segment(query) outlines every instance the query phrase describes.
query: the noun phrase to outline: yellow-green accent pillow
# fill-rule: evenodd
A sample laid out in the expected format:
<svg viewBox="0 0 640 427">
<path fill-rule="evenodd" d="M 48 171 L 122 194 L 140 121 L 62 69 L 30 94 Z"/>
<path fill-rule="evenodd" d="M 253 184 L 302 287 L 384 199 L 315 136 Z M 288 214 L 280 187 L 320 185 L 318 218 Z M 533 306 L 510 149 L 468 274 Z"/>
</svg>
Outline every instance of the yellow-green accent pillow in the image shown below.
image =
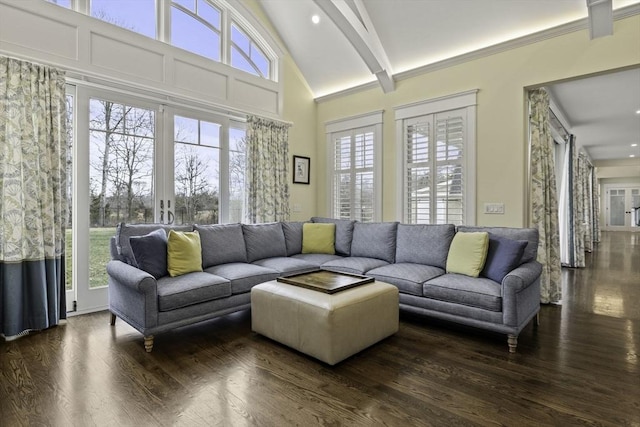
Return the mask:
<svg viewBox="0 0 640 427">
<path fill-rule="evenodd" d="M 335 254 L 335 234 L 336 224 L 332 223 L 303 223 L 302 253 Z"/>
<path fill-rule="evenodd" d="M 200 237 L 198 231 L 188 232 L 181 232 L 170 230 L 168 235 L 167 246 L 167 268 L 170 276 L 174 277 L 193 272 L 199 272 L 203 271 L 202 266 L 202 253 Z"/>
<path fill-rule="evenodd" d="M 447 273 L 456 273 L 466 275 L 472 277 L 478 277 L 484 266 L 486 260 L 489 244 L 489 236 L 487 232 L 457 232 L 453 239 L 448 253 L 446 267 Z"/>
</svg>

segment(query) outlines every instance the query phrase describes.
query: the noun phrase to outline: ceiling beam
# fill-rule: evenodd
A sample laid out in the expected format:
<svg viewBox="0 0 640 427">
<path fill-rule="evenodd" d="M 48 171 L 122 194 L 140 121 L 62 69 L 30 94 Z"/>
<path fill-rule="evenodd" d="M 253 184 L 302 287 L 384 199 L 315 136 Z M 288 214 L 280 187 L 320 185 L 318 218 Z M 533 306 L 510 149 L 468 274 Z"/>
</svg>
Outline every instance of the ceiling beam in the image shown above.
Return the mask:
<svg viewBox="0 0 640 427">
<path fill-rule="evenodd" d="M 613 11 L 612 0 L 586 0 L 588 11 L 588 17 L 590 34 L 590 38 L 593 39 L 613 34 Z"/>
<path fill-rule="evenodd" d="M 353 0 L 358 14 L 354 12 L 344 0 L 313 0 L 334 23 L 356 50 L 369 69 L 376 77 L 384 92 L 391 92 L 395 90 L 395 86 L 389 61 L 362 0 Z"/>
</svg>

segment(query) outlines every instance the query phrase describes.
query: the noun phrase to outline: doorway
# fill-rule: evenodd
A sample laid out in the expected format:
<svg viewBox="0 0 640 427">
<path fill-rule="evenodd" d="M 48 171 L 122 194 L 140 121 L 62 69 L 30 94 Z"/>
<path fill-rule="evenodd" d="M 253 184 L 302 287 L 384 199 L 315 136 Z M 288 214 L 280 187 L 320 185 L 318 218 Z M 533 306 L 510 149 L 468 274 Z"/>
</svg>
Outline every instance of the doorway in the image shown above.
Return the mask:
<svg viewBox="0 0 640 427">
<path fill-rule="evenodd" d="M 636 185 L 605 185 L 605 229 L 611 231 L 640 231 L 640 186 Z"/>
</svg>

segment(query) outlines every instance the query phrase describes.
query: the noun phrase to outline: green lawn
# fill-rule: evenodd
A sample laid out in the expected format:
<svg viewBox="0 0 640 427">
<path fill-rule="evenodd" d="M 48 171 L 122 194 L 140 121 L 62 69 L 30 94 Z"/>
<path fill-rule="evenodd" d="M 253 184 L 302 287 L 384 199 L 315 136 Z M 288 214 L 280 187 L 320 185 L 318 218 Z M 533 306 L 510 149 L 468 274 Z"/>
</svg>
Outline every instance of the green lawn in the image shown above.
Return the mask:
<svg viewBox="0 0 640 427">
<path fill-rule="evenodd" d="M 89 234 L 90 245 L 89 250 L 89 287 L 93 288 L 107 285 L 107 280 L 106 265 L 110 258 L 109 246 L 111 237 L 115 235 L 115 227 L 109 227 L 107 228 L 91 228 Z M 71 247 L 72 242 L 71 233 L 71 229 L 67 229 L 66 236 L 66 286 L 67 290 L 72 289 L 72 276 L 71 274 L 73 261 Z"/>
</svg>

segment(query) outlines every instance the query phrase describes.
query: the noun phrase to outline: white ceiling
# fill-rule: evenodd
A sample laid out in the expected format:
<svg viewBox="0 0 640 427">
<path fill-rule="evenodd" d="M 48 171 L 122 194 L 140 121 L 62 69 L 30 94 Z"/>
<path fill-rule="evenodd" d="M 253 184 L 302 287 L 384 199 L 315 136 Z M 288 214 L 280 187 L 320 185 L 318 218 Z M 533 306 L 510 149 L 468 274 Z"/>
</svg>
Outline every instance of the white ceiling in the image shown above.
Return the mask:
<svg viewBox="0 0 640 427">
<path fill-rule="evenodd" d="M 348 6 L 363 26 L 365 34 L 365 54 L 372 52 L 389 76 L 425 66 L 588 17 L 587 0 L 261 0 L 260 4 L 302 73 L 316 98 L 378 81 L 363 58 L 363 49 L 354 47 L 346 31 L 354 29 L 341 23 L 334 23 L 325 12 L 327 5 Z M 640 87 L 636 74 L 629 72 L 624 79 L 610 77 L 587 82 L 564 83 L 553 88 L 556 100 L 562 107 L 573 127 L 571 131 L 576 134 L 593 159 L 623 158 L 623 145 L 640 141 L 640 115 L 624 119 L 628 105 L 634 114 L 640 107 Z M 613 10 L 640 4 L 640 0 L 613 0 Z M 318 25 L 310 22 L 313 15 L 321 17 Z M 593 94 L 596 98 L 584 99 L 585 93 Z M 593 82 L 597 86 L 595 90 L 587 90 Z"/>
<path fill-rule="evenodd" d="M 548 87 L 553 98 L 568 122 L 570 133 L 576 135 L 578 145 L 583 146 L 593 161 L 606 160 L 627 159 L 633 154 L 640 164 L 640 114 L 636 113 L 640 108 L 640 68 L 629 70 L 555 84 Z M 631 144 L 637 144 L 634 148 Z"/>
</svg>

